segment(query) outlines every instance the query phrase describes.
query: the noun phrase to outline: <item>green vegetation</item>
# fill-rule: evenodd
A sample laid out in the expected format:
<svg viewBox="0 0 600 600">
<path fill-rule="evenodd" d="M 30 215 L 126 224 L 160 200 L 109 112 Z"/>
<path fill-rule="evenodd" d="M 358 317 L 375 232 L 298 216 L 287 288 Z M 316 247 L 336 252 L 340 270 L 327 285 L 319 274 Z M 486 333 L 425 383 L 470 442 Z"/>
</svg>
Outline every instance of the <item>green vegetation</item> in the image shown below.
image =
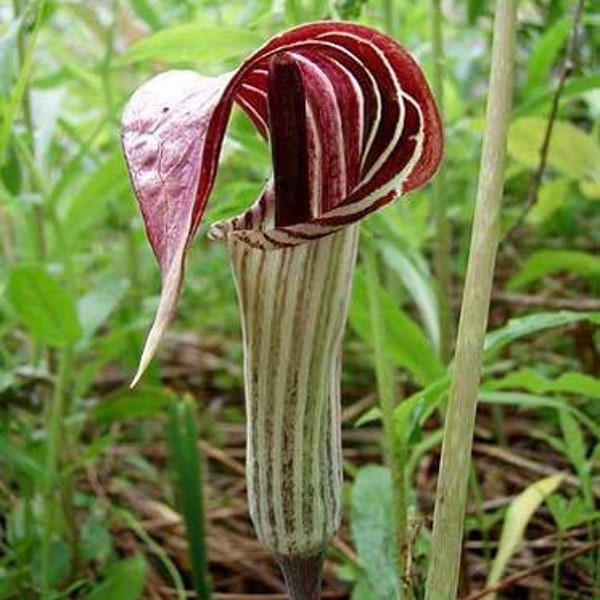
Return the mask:
<svg viewBox="0 0 600 600">
<path fill-rule="evenodd" d="M 371 216 L 361 226 L 361 248 L 350 309 L 342 386 L 346 489 L 342 530 L 328 551 L 323 587 L 328 597 L 373 600 L 423 598 L 434 541 L 432 519 L 444 421 L 462 399 L 452 382 L 456 331 L 467 264 L 485 122 L 494 11 L 490 3 L 393 0 L 190 1 L 172 0 L 12 0 L 12 6 L 0 6 L 0 600 L 73 598 L 84 600 L 207 597 L 218 599 L 266 598 L 283 592 L 279 571 L 254 537 L 245 502 L 243 367 L 240 323 L 225 244 L 206 240 L 207 224 L 234 215 L 252 203 L 270 172 L 270 153 L 240 110 L 233 114 L 208 215 L 192 248 L 178 314 L 155 361 L 136 390 L 128 389 L 159 295 L 159 276 L 130 187 L 119 142 L 119 117 L 130 94 L 153 74 L 174 67 L 221 74 L 275 33 L 300 22 L 325 18 L 354 19 L 392 34 L 418 58 L 443 105 L 446 140 L 444 171 L 435 183 Z M 574 0 L 525 0 L 517 3 L 516 52 L 499 239 L 483 353 L 472 459 L 462 465 L 468 481 L 458 598 L 595 598 L 600 596 L 600 447 L 599 314 L 600 260 L 594 253 L 600 241 L 599 76 L 593 71 L 599 40 L 593 4 Z M 469 314 L 471 330 L 484 329 L 484 315 Z"/>
</svg>

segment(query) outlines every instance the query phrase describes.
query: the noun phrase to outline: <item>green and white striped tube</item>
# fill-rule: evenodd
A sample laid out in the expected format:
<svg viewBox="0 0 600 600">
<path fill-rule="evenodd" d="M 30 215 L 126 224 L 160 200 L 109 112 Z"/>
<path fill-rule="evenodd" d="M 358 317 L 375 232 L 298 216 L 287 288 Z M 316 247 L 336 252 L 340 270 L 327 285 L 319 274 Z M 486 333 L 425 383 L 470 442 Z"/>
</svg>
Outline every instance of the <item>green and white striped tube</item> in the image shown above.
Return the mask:
<svg viewBox="0 0 600 600">
<path fill-rule="evenodd" d="M 247 480 L 250 513 L 259 539 L 280 557 L 317 557 L 340 525 L 342 466 L 340 424 L 340 377 L 341 341 L 346 320 L 358 239 L 358 225 L 353 225 L 333 235 L 296 246 L 266 251 L 251 247 L 242 241 L 230 237 L 229 248 L 242 317 L 245 355 L 245 382 L 247 413 Z"/>
</svg>

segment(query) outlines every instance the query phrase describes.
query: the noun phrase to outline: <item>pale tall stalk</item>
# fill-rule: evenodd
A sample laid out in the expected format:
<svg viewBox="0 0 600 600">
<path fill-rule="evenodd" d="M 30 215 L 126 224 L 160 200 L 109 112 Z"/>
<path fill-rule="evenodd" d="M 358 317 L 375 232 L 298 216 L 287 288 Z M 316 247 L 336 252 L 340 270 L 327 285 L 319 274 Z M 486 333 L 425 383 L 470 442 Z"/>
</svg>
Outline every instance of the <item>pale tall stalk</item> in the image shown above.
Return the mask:
<svg viewBox="0 0 600 600">
<path fill-rule="evenodd" d="M 516 7 L 515 0 L 498 0 L 495 13 L 491 71 L 485 129 L 473 229 L 458 332 L 454 371 L 446 417 L 434 519 L 433 542 L 427 582 L 426 600 L 455 600 L 458 583 L 471 450 L 482 361 L 484 338 L 486 330 L 495 261 L 498 246 L 507 136 L 512 96 Z"/>
</svg>

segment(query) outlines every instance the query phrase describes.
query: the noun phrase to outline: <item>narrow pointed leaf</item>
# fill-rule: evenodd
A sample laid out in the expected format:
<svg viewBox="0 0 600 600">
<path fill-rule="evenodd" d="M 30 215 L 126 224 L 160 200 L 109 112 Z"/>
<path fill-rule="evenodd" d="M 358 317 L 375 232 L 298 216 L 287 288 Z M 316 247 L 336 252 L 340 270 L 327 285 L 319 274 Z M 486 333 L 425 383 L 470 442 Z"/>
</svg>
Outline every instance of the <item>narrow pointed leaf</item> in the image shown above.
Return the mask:
<svg viewBox="0 0 600 600">
<path fill-rule="evenodd" d="M 512 501 L 507 511 L 503 526 L 497 553 L 487 580 L 487 584 L 491 585 L 499 581 L 506 568 L 510 559 L 522 542 L 526 526 L 535 512 L 548 496 L 552 494 L 561 484 L 565 476 L 561 474 L 557 474 L 545 478 L 533 483 Z M 495 593 L 486 596 L 487 600 L 492 600 L 496 597 Z"/>
<path fill-rule="evenodd" d="M 82 337 L 82 330 L 73 299 L 65 289 L 49 274 L 42 267 L 17 266 L 10 271 L 6 290 L 7 297 L 16 313 L 28 328 L 35 339 L 54 347 L 62 347 L 74 343 Z"/>
</svg>

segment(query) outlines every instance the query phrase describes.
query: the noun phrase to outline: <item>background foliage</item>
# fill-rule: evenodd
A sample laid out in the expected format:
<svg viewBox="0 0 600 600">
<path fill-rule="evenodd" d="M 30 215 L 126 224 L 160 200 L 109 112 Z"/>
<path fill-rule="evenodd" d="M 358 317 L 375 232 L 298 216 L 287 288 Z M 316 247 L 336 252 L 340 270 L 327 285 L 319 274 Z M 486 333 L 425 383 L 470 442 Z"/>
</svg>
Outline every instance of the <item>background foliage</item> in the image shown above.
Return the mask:
<svg viewBox="0 0 600 600">
<path fill-rule="evenodd" d="M 152 74 L 173 66 L 217 74 L 234 67 L 246 53 L 283 28 L 318 18 L 356 19 L 391 33 L 416 55 L 432 76 L 431 5 L 403 0 L 273 0 L 171 0 L 15 1 L 0 7 L 0 482 L 0 598 L 183 598 L 199 577 L 181 549 L 187 536 L 199 553 L 204 551 L 189 503 L 176 489 L 194 489 L 195 468 L 182 484 L 182 466 L 192 458 L 177 446 L 176 415 L 195 401 L 208 468 L 206 479 L 209 559 L 217 592 L 277 592 L 277 582 L 256 547 L 246 558 L 214 548 L 234 534 L 252 540 L 244 510 L 241 472 L 243 410 L 240 332 L 232 282 L 223 245 L 206 241 L 203 226 L 190 254 L 186 284 L 176 320 L 163 351 L 137 391 L 127 388 L 158 299 L 159 278 L 132 195 L 119 145 L 119 114 L 132 91 Z M 592 598 L 599 589 L 598 513 L 600 444 L 597 320 L 600 262 L 594 252 L 599 247 L 600 149 L 598 142 L 598 15 L 585 6 L 572 64 L 557 106 L 545 170 L 537 186 L 533 180 L 573 25 L 574 1 L 530 0 L 519 3 L 518 58 L 515 103 L 509 138 L 503 240 L 496 273 L 474 459 L 467 525 L 463 596 L 476 599 L 475 590 L 533 567 L 503 592 L 507 598 Z M 373 356 L 389 370 L 413 533 L 412 576 L 417 598 L 423 585 L 448 369 L 442 348 L 441 312 L 457 313 L 473 208 L 489 65 L 491 4 L 451 0 L 443 3 L 446 150 L 443 188 L 427 187 L 370 218 L 363 228 L 363 247 L 374 254 L 376 274 L 358 265 L 345 348 L 345 446 L 347 450 L 347 523 L 331 552 L 326 584 L 336 598 L 397 598 L 388 520 L 392 504 L 390 474 L 379 462 L 379 413 Z M 269 173 L 269 153 L 241 113 L 233 114 L 206 223 L 232 215 L 252 201 Z M 444 267 L 453 284 L 450 295 L 439 295 L 432 257 L 440 234 L 433 215 L 439 205 L 451 234 L 451 252 Z M 377 294 L 385 339 L 374 337 L 369 294 Z M 189 535 L 176 528 L 185 513 Z M 175 527 L 164 532 L 155 521 Z"/>
</svg>

